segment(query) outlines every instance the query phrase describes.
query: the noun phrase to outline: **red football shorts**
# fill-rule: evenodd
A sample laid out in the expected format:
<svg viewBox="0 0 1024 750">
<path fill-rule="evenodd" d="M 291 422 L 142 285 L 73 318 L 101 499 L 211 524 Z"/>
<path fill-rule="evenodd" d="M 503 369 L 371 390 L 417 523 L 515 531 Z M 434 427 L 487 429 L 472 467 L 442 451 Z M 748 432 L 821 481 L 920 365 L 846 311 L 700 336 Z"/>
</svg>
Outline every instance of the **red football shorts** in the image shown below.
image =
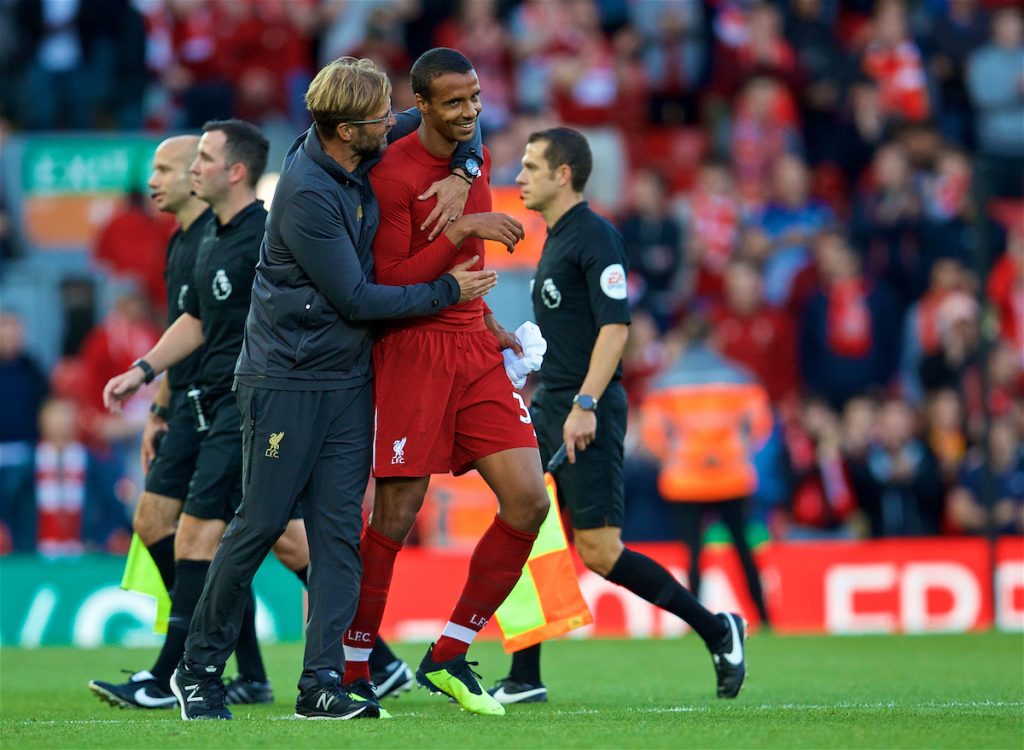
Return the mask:
<svg viewBox="0 0 1024 750">
<path fill-rule="evenodd" d="M 373 465 L 375 477 L 418 477 L 451 472 L 458 475 L 470 470 L 474 461 L 504 450 L 527 447 L 537 449 L 537 442 L 527 405 L 508 379 L 495 337 L 487 329 L 475 332 L 434 331 L 414 328 L 391 332 L 374 345 L 376 411 Z"/>
</svg>

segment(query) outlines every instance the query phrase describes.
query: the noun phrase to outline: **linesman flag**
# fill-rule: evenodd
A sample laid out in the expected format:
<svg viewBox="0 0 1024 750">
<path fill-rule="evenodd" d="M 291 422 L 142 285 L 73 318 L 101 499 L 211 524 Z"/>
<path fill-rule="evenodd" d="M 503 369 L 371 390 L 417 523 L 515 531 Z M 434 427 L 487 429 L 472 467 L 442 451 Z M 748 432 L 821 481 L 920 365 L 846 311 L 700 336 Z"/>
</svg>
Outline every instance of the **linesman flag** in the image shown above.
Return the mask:
<svg viewBox="0 0 1024 750">
<path fill-rule="evenodd" d="M 549 472 L 545 477 L 545 485 L 551 502 L 548 515 L 542 525 L 518 583 L 497 611 L 495 617 L 502 634 L 504 650 L 508 653 L 518 651 L 593 622 L 593 617 L 580 591 L 574 565 L 561 519 L 554 479 Z M 548 472 L 557 470 L 559 456 L 565 455 L 563 446 L 548 465 Z"/>
<path fill-rule="evenodd" d="M 148 550 L 138 535 L 133 535 L 120 587 L 125 590 L 137 592 L 156 599 L 157 612 L 153 627 L 155 633 L 166 635 L 171 605 L 171 599 L 165 587 L 159 571 Z"/>
</svg>

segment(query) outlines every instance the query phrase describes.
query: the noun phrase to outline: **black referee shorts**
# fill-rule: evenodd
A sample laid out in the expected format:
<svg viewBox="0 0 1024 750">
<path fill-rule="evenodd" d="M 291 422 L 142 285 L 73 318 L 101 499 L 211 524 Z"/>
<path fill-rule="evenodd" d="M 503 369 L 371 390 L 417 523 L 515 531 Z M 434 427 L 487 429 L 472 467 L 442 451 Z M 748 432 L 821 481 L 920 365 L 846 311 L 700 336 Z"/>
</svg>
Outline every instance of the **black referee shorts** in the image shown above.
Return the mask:
<svg viewBox="0 0 1024 750">
<path fill-rule="evenodd" d="M 624 520 L 624 445 L 627 423 L 627 401 L 624 389 L 618 382 L 609 385 L 598 403 L 596 439 L 583 451 L 576 451 L 576 464 L 565 463 L 554 473 L 560 504 L 568 509 L 572 527 L 576 529 L 594 529 L 606 526 L 622 527 Z M 552 391 L 541 388 L 534 395 L 531 405 L 531 413 L 538 439 L 542 461 L 544 466 L 563 443 L 562 431 L 564 423 L 571 409 L 575 390 Z"/>
<path fill-rule="evenodd" d="M 155 457 L 145 477 L 144 491 L 183 501 L 187 496 L 190 482 L 194 473 L 199 452 L 202 434 L 196 432 L 191 412 L 184 392 L 179 390 L 172 393 L 169 405 L 168 430 L 159 441 Z"/>
<path fill-rule="evenodd" d="M 242 493 L 242 456 L 241 417 L 233 395 L 230 391 L 205 401 L 206 417 L 210 424 L 209 430 L 198 434 L 201 439 L 195 468 L 182 512 L 201 519 L 230 521 L 241 501 Z"/>
</svg>

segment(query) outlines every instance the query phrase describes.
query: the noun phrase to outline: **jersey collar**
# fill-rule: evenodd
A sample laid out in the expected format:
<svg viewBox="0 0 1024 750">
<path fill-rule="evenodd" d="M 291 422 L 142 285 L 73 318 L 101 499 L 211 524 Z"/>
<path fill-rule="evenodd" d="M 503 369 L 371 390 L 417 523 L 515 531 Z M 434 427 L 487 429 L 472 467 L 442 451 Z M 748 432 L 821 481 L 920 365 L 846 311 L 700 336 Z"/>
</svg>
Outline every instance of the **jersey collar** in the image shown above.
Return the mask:
<svg viewBox="0 0 1024 750">
<path fill-rule="evenodd" d="M 574 217 L 589 208 L 589 203 L 585 200 L 575 205 L 559 218 L 555 225 L 548 231 L 548 236 L 555 236 L 564 230 L 568 225 L 572 223 Z"/>
</svg>

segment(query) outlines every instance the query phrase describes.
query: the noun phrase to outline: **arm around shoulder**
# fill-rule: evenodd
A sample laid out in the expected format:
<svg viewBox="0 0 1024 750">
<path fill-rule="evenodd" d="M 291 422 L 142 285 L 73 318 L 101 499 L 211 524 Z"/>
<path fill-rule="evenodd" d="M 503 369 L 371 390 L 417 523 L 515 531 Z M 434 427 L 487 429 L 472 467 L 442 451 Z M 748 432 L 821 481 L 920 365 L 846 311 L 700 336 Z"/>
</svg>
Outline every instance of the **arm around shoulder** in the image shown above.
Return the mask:
<svg viewBox="0 0 1024 750">
<path fill-rule="evenodd" d="M 412 317 L 429 314 L 458 300 L 458 286 L 453 279 L 439 279 L 429 283 L 394 287 L 373 284 L 366 277 L 342 213 L 320 194 L 313 191 L 299 191 L 289 199 L 281 225 L 282 239 L 299 265 L 342 317 L 355 321 Z"/>
</svg>

